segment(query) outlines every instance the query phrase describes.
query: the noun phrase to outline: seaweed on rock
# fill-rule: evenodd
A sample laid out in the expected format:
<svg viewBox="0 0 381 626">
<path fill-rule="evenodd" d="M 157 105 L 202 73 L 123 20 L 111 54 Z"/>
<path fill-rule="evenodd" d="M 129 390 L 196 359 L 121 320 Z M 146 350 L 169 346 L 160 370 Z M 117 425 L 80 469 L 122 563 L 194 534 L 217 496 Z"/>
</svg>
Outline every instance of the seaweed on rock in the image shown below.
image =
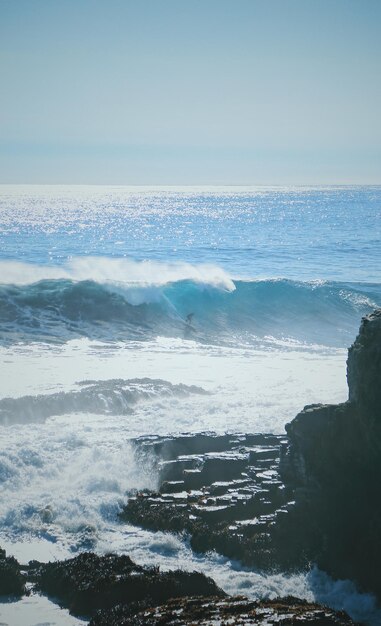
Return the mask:
<svg viewBox="0 0 381 626">
<path fill-rule="evenodd" d="M 76 557 L 63 561 L 44 564 L 35 562 L 30 564 L 32 576 L 40 590 L 56 598 L 74 614 L 81 615 L 92 615 L 98 609 L 109 609 L 120 603 L 130 605 L 139 602 L 149 602 L 151 606 L 164 602 L 169 598 L 193 595 L 222 597 L 226 595 L 211 579 L 198 572 L 185 572 L 180 570 L 161 573 L 158 567 L 143 567 L 134 563 L 129 556 L 112 554 L 101 556 L 90 553 L 83 553 Z"/>
</svg>

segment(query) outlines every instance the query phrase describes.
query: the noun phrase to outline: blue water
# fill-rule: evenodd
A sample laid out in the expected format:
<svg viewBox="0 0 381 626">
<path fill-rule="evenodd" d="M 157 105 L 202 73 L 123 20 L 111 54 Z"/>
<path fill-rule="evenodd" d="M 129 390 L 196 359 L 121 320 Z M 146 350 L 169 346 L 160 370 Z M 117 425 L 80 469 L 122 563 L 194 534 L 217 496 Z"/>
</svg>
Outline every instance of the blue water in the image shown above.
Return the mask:
<svg viewBox="0 0 381 626">
<path fill-rule="evenodd" d="M 219 265 L 236 277 L 280 277 L 302 280 L 316 279 L 378 281 L 381 256 L 380 229 L 381 187 L 271 189 L 212 191 L 131 190 L 122 187 L 64 188 L 23 188 L 20 192 L 6 186 L 2 191 L 0 208 L 1 222 L 1 258 L 22 260 L 33 263 L 63 263 L 72 256 L 95 255 L 116 257 L 129 256 L 138 260 L 147 259 L 211 263 Z"/>
<path fill-rule="evenodd" d="M 4 343 L 35 340 L 62 341 L 79 336 L 109 340 L 143 339 L 162 335 L 189 338 L 205 343 L 250 342 L 266 337 L 344 347 L 350 343 L 360 318 L 381 303 L 381 187 L 232 189 L 210 190 L 131 189 L 120 187 L 3 187 L 0 206 L 0 283 L 7 283 L 0 288 L 0 341 Z M 194 325 L 184 325 L 189 312 L 194 313 Z"/>
<path fill-rule="evenodd" d="M 380 278 L 381 256 L 381 187 L 296 188 L 204 190 L 133 190 L 121 187 L 29 187 L 19 188 L 3 186 L 0 204 L 0 246 L 2 259 L 15 259 L 38 264 L 64 263 L 71 256 L 90 255 L 113 257 L 127 256 L 137 260 L 183 261 L 191 263 L 210 263 L 219 265 L 235 277 L 280 277 L 298 280 L 325 279 L 329 280 L 378 282 Z"/>
<path fill-rule="evenodd" d="M 26 285 L 0 285 L 0 341 L 4 344 L 41 341 L 60 342 L 83 336 L 106 341 L 148 340 L 159 336 L 178 337 L 203 343 L 226 345 L 258 344 L 262 339 L 285 340 L 341 347 L 350 343 L 360 318 L 381 303 L 380 284 L 365 284 L 330 282 L 304 282 L 285 279 L 252 281 L 232 281 L 229 289 L 184 279 L 158 286 L 127 286 L 111 282 L 100 284 L 92 280 L 49 279 Z M 193 317 L 187 321 L 189 313 Z"/>
<path fill-rule="evenodd" d="M 62 558 L 86 549 L 129 553 L 137 562 L 203 570 L 231 593 L 247 593 L 252 597 L 287 595 L 319 599 L 337 608 L 345 607 L 354 617 L 374 626 L 380 623 L 381 616 L 372 597 L 358 593 L 351 582 L 334 582 L 321 572 L 269 575 L 247 570 L 216 555 L 195 555 L 183 539 L 119 525 L 117 514 L 131 489 L 155 486 L 155 475 L 137 465 L 128 442 L 135 436 L 209 430 L 220 432 L 280 432 L 306 403 L 344 401 L 347 397 L 345 373 L 346 349 L 353 342 L 362 316 L 381 304 L 381 187 L 267 188 L 168 188 L 0 186 L 0 361 L 4 374 L 0 379 L 0 488 L 0 544 L 21 560 Z M 47 622 L 50 608 L 33 600 L 41 622 Z M 67 616 L 61 623 L 55 613 L 56 623 L 74 626 L 77 622 Z"/>
</svg>

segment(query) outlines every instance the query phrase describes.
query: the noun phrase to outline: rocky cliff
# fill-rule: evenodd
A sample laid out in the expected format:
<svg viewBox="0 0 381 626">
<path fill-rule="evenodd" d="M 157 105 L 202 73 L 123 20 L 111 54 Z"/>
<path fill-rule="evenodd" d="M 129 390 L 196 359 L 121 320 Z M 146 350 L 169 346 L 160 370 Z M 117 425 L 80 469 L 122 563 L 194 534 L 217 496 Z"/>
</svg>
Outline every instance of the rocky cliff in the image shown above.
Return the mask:
<svg viewBox="0 0 381 626">
<path fill-rule="evenodd" d="M 360 329 L 359 335 L 354 343 L 350 348 L 348 353 L 347 370 L 347 376 L 349 391 L 349 401 L 357 405 L 360 411 L 362 411 L 365 417 L 372 417 L 381 420 L 381 309 L 378 309 L 368 316 L 363 318 Z"/>
<path fill-rule="evenodd" d="M 321 567 L 336 577 L 353 579 L 364 589 L 375 592 L 381 599 L 381 323 L 381 309 L 362 319 L 358 337 L 349 350 L 347 365 L 347 377 L 349 389 L 349 400 L 341 405 L 313 405 L 305 407 L 286 428 L 289 439 L 289 447 L 282 464 L 284 477 L 296 487 L 296 505 L 304 527 L 299 529 L 305 538 L 305 544 L 311 557 Z"/>
</svg>

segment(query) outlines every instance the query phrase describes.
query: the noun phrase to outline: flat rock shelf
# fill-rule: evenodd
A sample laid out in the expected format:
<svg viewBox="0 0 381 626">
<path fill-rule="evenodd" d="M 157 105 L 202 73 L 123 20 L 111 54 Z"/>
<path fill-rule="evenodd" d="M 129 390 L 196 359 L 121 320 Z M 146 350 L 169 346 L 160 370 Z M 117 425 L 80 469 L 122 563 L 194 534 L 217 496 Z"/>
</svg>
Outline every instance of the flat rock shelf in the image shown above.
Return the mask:
<svg viewBox="0 0 381 626">
<path fill-rule="evenodd" d="M 287 437 L 270 434 L 251 434 L 217 435 L 209 433 L 174 437 L 146 437 L 135 440 L 135 453 L 142 463 L 154 465 L 158 476 L 158 491 L 143 491 L 130 498 L 121 515 L 121 519 L 150 530 L 159 530 L 189 534 L 192 548 L 198 552 L 204 552 L 212 549 L 228 557 L 238 559 L 247 564 L 263 567 L 288 566 L 292 568 L 294 561 L 293 554 L 287 554 L 287 545 L 282 545 L 281 538 L 277 541 L 275 535 L 280 532 L 279 520 L 295 508 L 294 491 L 282 481 L 281 472 L 282 459 L 287 448 Z"/>
</svg>

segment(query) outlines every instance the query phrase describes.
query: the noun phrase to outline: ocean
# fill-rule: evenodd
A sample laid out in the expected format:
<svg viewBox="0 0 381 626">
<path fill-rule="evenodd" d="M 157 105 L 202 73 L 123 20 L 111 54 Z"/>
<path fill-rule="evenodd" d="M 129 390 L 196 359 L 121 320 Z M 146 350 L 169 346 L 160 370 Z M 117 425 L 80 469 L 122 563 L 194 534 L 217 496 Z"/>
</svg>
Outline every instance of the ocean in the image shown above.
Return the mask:
<svg viewBox="0 0 381 626">
<path fill-rule="evenodd" d="M 125 553 L 140 564 L 157 564 L 164 569 L 196 569 L 212 576 L 225 591 L 255 598 L 290 594 L 323 602 L 371 625 L 381 624 L 381 615 L 372 596 L 359 593 L 351 581 L 334 581 L 316 568 L 292 575 L 261 573 L 214 553 L 193 554 L 185 537 L 150 532 L 118 521 L 118 512 L 136 489 L 156 486 L 157 477 L 150 467 L 141 467 L 133 454 L 131 440 L 142 435 L 161 435 L 208 431 L 218 433 L 284 433 L 284 427 L 306 404 L 343 402 L 347 399 L 346 368 L 347 349 L 356 337 L 361 317 L 381 305 L 381 187 L 194 187 L 0 186 L 0 448 L 0 545 L 21 561 L 63 559 L 84 550 Z M 46 599 L 34 594 L 19 601 L 10 599 L 0 605 L 1 622 L 13 626 L 20 623 L 70 625 L 83 623 Z"/>
</svg>

